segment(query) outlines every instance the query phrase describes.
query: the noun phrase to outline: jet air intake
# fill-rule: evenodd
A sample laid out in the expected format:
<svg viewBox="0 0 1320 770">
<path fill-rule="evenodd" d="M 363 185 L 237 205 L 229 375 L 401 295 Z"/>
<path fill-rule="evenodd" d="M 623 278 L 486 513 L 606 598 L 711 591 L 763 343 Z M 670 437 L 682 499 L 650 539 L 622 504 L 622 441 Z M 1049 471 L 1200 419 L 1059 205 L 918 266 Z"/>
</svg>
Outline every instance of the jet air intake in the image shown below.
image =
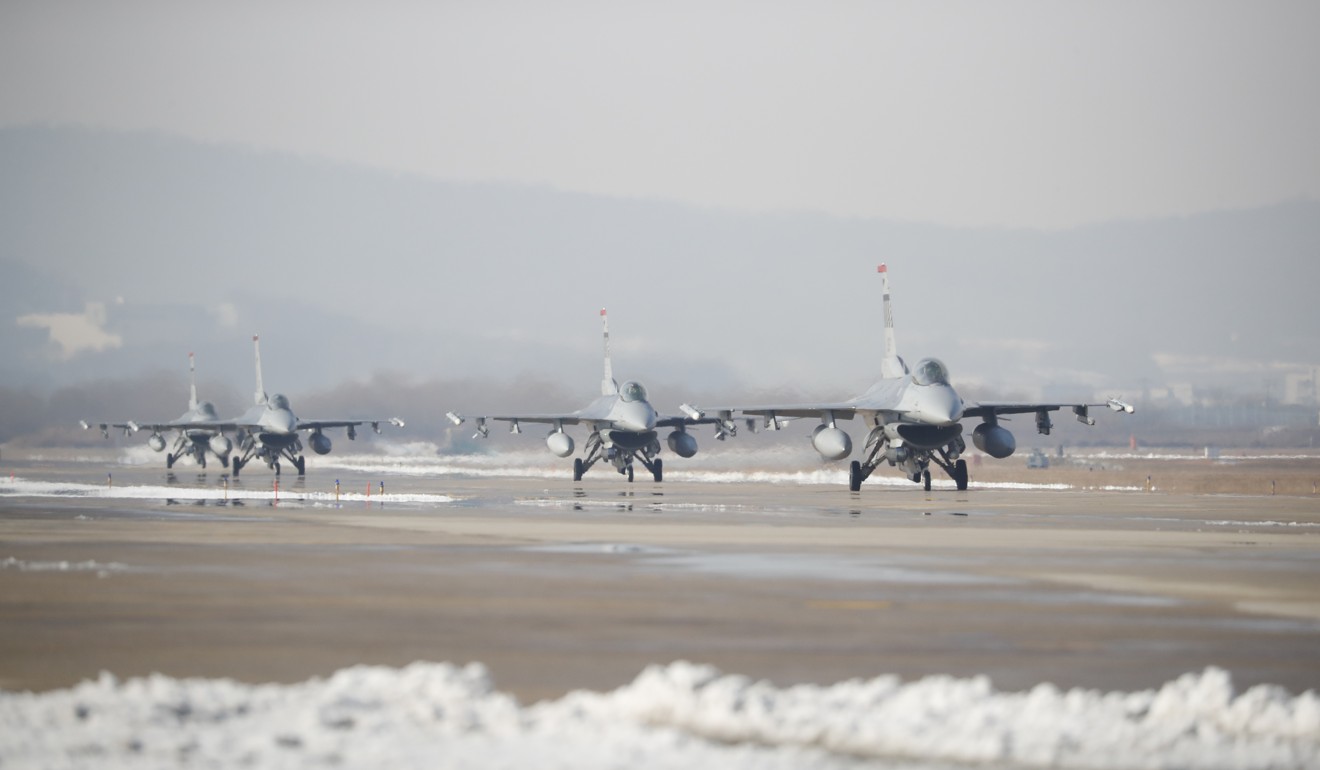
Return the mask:
<svg viewBox="0 0 1320 770">
<path fill-rule="evenodd" d="M 825 460 L 830 461 L 838 460 L 848 456 L 852 450 L 852 442 L 850 437 L 844 430 L 823 424 L 818 426 L 813 433 L 811 440 L 814 448 Z"/>
<path fill-rule="evenodd" d="M 1016 447 L 1015 438 L 1011 432 L 995 423 L 983 422 L 973 430 L 973 443 L 979 449 L 997 459 L 1003 459 L 1013 454 Z"/>
<path fill-rule="evenodd" d="M 695 437 L 685 431 L 675 430 L 668 435 L 666 442 L 670 450 L 681 457 L 685 458 L 689 458 L 695 455 L 698 450 L 698 446 Z"/>
</svg>

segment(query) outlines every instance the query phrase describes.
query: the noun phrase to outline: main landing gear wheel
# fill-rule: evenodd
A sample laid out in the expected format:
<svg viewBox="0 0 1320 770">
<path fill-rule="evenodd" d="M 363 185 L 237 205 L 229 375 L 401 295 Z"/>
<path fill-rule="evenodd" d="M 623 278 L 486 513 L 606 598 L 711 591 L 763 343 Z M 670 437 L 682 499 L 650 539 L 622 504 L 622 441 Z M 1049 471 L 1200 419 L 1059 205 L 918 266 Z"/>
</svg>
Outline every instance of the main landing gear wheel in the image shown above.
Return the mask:
<svg viewBox="0 0 1320 770">
<path fill-rule="evenodd" d="M 232 476 L 238 479 L 242 465 L 242 463 L 239 457 L 232 457 Z"/>
<path fill-rule="evenodd" d="M 928 492 L 931 490 L 931 475 L 928 469 L 922 473 L 922 478 L 924 490 Z"/>
<path fill-rule="evenodd" d="M 584 472 L 584 462 L 579 458 L 575 458 L 573 465 L 573 481 L 579 481 L 582 479 Z"/>
<path fill-rule="evenodd" d="M 859 492 L 863 480 L 861 465 L 859 461 L 852 461 L 850 465 L 849 476 L 849 485 L 850 491 Z"/>
<path fill-rule="evenodd" d="M 634 481 L 634 469 L 632 465 L 628 465 L 626 470 L 626 474 L 628 482 L 630 483 Z"/>
<path fill-rule="evenodd" d="M 167 454 L 167 459 L 166 457 L 167 465 L 167 469 L 171 469 L 175 461 L 175 457 L 171 454 Z"/>
<path fill-rule="evenodd" d="M 273 469 L 276 476 L 279 476 L 281 473 L 281 466 L 278 460 L 273 463 Z"/>
<path fill-rule="evenodd" d="M 655 482 L 661 482 L 663 479 L 663 464 L 661 459 L 656 459 L 653 466 L 653 476 Z"/>
<path fill-rule="evenodd" d="M 293 461 L 296 469 L 298 476 L 305 476 L 306 460 L 305 456 Z"/>
<path fill-rule="evenodd" d="M 960 459 L 956 461 L 954 468 L 955 472 L 955 482 L 957 490 L 964 491 L 968 489 L 969 473 L 965 459 Z"/>
</svg>

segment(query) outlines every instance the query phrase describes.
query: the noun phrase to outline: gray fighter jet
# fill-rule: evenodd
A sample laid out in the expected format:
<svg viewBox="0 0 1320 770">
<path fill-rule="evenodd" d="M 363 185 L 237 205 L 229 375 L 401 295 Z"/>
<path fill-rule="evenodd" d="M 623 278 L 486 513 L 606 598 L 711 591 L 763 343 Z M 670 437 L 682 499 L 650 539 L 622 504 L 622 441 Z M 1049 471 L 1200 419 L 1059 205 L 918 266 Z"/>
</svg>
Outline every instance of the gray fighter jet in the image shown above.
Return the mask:
<svg viewBox="0 0 1320 770">
<path fill-rule="evenodd" d="M 195 355 L 189 352 L 190 394 L 188 411 L 175 420 L 162 423 L 141 423 L 134 421 L 119 423 L 97 423 L 101 433 L 108 439 L 110 427 L 122 429 L 128 435 L 144 430 L 151 431 L 147 445 L 157 452 L 164 451 L 167 442 L 163 434 L 178 432 L 173 446 L 166 456 L 167 468 L 172 468 L 176 461 L 185 456 L 191 456 L 200 467 L 205 468 L 207 451 L 213 454 L 227 467 L 233 444 L 221 431 L 198 425 L 218 422 L 218 415 L 212 402 L 198 402 L 195 375 Z M 85 430 L 92 426 L 86 421 L 79 421 Z"/>
<path fill-rule="evenodd" d="M 299 476 L 305 475 L 305 462 L 300 432 L 309 431 L 308 443 L 314 452 L 323 455 L 331 452 L 331 439 L 322 431 L 333 428 L 346 428 L 348 439 L 356 439 L 356 427 L 369 422 L 376 433 L 380 433 L 380 423 L 387 422 L 401 428 L 405 423 L 397 418 L 369 420 L 301 420 L 293 414 L 287 397 L 278 393 L 268 397 L 263 385 L 258 336 L 253 335 L 256 372 L 255 405 L 241 416 L 233 419 L 198 423 L 200 427 L 236 434 L 241 455 L 232 457 L 232 475 L 237 477 L 244 466 L 254 458 L 260 459 L 278 476 L 281 471 L 281 457 L 294 465 Z"/>
<path fill-rule="evenodd" d="M 1052 427 L 1049 413 L 1069 407 L 1081 423 L 1094 425 L 1089 408 L 1106 406 L 1115 411 L 1133 413 L 1133 407 L 1114 398 L 1104 403 L 964 403 L 950 383 L 948 369 L 936 358 L 921 359 L 913 370 L 897 355 L 887 268 L 883 263 L 877 269 L 882 278 L 884 323 L 884 357 L 881 362 L 881 379 L 855 399 L 839 402 L 720 408 L 722 415 L 732 409 L 763 418 L 767 428 L 778 429 L 783 418 L 820 418 L 811 439 L 814 448 L 825 460 L 834 461 L 850 456 L 853 448 L 851 437 L 836 425 L 837 421 L 859 418 L 869 429 L 861 461 L 850 462 L 849 487 L 855 492 L 882 462 L 898 468 L 909 478 L 931 489 L 929 465 L 933 462 L 946 472 L 960 490 L 966 490 L 969 479 L 961 419 L 978 418 L 982 421 L 971 433 L 974 446 L 998 460 L 1010 456 L 1016 448 L 1015 436 L 998 422 L 1003 415 L 1034 413 L 1037 432 L 1047 436 Z M 705 412 L 683 404 L 684 413 L 698 418 Z"/>
<path fill-rule="evenodd" d="M 576 443 L 563 427 L 582 424 L 587 425 L 591 432 L 585 443 L 585 458 L 574 458 L 573 481 L 579 481 L 594 464 L 602 460 L 608 461 L 631 482 L 634 478 L 633 462 L 640 462 L 659 483 L 664 477 L 657 428 L 672 428 L 666 440 L 669 449 L 684 459 L 694 456 L 698 449 L 696 439 L 686 431 L 688 427 L 700 424 L 716 424 L 716 437 L 721 440 L 733 432 L 716 417 L 659 416 L 648 401 L 646 389 L 640 382 L 626 381 L 621 388 L 613 377 L 610 353 L 607 311 L 603 308 L 600 313 L 603 325 L 604 343 L 604 375 L 601 386 L 601 395 L 586 407 L 573 412 L 557 414 L 526 414 L 484 415 L 475 418 L 476 437 L 489 437 L 488 419 L 511 422 L 510 433 L 521 433 L 521 423 L 541 423 L 553 426 L 545 441 L 551 452 L 562 458 L 572 456 Z M 446 417 L 456 425 L 462 425 L 466 418 L 450 411 Z"/>
</svg>

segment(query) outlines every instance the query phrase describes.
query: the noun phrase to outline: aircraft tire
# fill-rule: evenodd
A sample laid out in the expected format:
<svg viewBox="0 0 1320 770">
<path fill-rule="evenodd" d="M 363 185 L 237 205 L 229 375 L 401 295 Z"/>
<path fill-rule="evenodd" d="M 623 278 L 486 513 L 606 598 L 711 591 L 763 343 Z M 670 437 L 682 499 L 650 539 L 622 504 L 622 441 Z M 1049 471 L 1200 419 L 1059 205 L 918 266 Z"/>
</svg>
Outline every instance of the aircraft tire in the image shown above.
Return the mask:
<svg viewBox="0 0 1320 770">
<path fill-rule="evenodd" d="M 859 492 L 862 482 L 862 472 L 860 462 L 855 460 L 851 462 L 849 472 L 849 486 L 851 492 Z"/>
<path fill-rule="evenodd" d="M 172 469 L 175 459 L 175 457 L 171 454 L 167 454 L 166 460 L 167 464 L 167 469 Z"/>
<path fill-rule="evenodd" d="M 964 491 L 968 489 L 969 474 L 966 460 L 958 459 L 954 466 L 956 474 L 955 479 L 956 488 L 960 491 Z"/>
<path fill-rule="evenodd" d="M 663 461 L 660 459 L 656 459 L 653 466 L 653 475 L 655 482 L 662 482 L 663 478 Z"/>
<path fill-rule="evenodd" d="M 305 456 L 295 461 L 295 467 L 297 471 L 297 476 L 305 476 L 306 460 Z"/>
<path fill-rule="evenodd" d="M 925 470 L 922 475 L 923 486 L 925 491 L 929 492 L 931 489 L 931 475 L 929 470 Z"/>
<path fill-rule="evenodd" d="M 199 464 L 202 469 L 206 469 L 206 460 L 205 455 L 201 455 L 198 459 Z"/>
<path fill-rule="evenodd" d="M 634 481 L 634 469 L 631 464 L 627 466 L 626 474 L 628 482 L 631 483 Z"/>
<path fill-rule="evenodd" d="M 573 465 L 573 481 L 581 481 L 584 474 L 584 462 L 579 458 L 575 458 Z"/>
<path fill-rule="evenodd" d="M 232 476 L 238 479 L 242 465 L 242 463 L 239 457 L 232 457 Z"/>
<path fill-rule="evenodd" d="M 277 459 L 273 464 L 273 468 L 274 472 L 277 477 L 281 475 L 281 464 Z"/>
</svg>

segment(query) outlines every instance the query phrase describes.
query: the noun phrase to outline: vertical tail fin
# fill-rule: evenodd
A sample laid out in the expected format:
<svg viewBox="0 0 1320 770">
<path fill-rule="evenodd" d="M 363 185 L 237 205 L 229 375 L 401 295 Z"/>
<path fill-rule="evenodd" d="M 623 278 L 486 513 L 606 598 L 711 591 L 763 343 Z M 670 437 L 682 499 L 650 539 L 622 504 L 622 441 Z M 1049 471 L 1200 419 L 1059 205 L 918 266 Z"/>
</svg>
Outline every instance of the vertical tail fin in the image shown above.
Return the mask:
<svg viewBox="0 0 1320 770">
<path fill-rule="evenodd" d="M 259 405 L 263 405 L 267 403 L 267 395 L 264 390 L 259 345 L 259 336 L 254 334 L 253 337 L 255 360 L 256 385 L 255 398 L 255 403 Z"/>
<path fill-rule="evenodd" d="M 198 401 L 195 374 L 195 360 L 194 353 L 190 352 L 188 355 L 189 361 L 190 383 L 190 389 L 189 410 L 195 410 L 198 405 Z"/>
<path fill-rule="evenodd" d="M 618 391 L 617 381 L 613 379 L 608 327 L 608 319 L 606 309 L 602 308 L 600 312 L 603 326 L 604 356 L 604 370 L 601 391 L 602 395 L 615 395 Z"/>
<path fill-rule="evenodd" d="M 884 347 L 884 356 L 881 363 L 881 376 L 885 378 L 901 377 L 907 373 L 907 367 L 897 353 L 893 320 L 889 281 L 886 264 L 882 263 L 878 267 L 878 272 L 881 276 L 882 282 L 882 294 L 884 321 L 883 335 Z"/>
</svg>

